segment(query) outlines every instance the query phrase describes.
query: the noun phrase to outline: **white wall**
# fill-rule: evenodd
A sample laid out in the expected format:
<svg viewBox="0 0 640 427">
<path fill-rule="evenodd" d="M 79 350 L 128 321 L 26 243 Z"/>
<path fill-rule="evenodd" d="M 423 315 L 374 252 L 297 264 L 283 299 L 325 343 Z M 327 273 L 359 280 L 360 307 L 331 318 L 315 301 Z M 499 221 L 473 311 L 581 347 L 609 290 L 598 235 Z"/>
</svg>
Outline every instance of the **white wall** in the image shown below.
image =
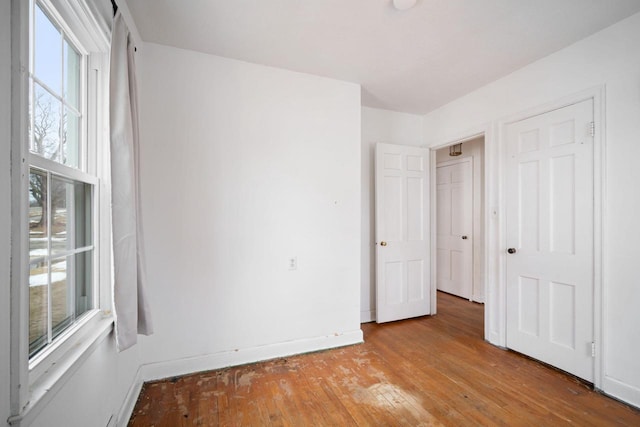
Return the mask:
<svg viewBox="0 0 640 427">
<path fill-rule="evenodd" d="M 111 334 L 97 347 L 46 406 L 41 409 L 30 426 L 35 427 L 63 426 L 74 427 L 85 427 L 90 426 L 101 427 L 118 425 L 123 426 L 127 424 L 128 419 L 121 420 L 116 424 L 120 410 L 125 404 L 125 397 L 133 385 L 139 365 L 139 349 L 135 347 L 122 353 L 116 353 L 115 342 Z"/>
<path fill-rule="evenodd" d="M 640 42 L 640 13 L 459 99 L 427 115 L 424 119 L 425 142 L 436 145 L 482 129 L 489 129 L 504 117 L 546 104 L 599 85 L 606 85 L 606 160 L 603 285 L 604 289 L 604 376 L 602 386 L 604 391 L 636 405 L 640 405 L 640 309 L 640 271 L 637 267 L 637 261 L 640 257 L 640 225 L 634 213 L 640 210 L 640 198 L 634 186 L 640 181 L 640 168 L 637 164 L 640 154 L 640 57 L 637 53 Z M 487 140 L 489 152 L 495 153 L 498 138 Z"/>
<path fill-rule="evenodd" d="M 158 377 L 362 341 L 359 318 L 360 245 L 360 89 L 358 85 L 148 43 L 138 51 L 141 103 L 141 189 L 147 252 L 147 267 L 156 334 L 143 340 L 143 359 L 149 365 L 142 377 Z M 288 257 L 297 257 L 297 270 L 288 270 Z"/>
<path fill-rule="evenodd" d="M 361 322 L 369 322 L 375 320 L 375 215 L 374 170 L 375 143 L 385 143 L 418 146 L 422 145 L 422 116 L 371 108 L 363 107 L 362 112 L 361 178 L 362 190 L 361 210 L 362 214 L 361 233 L 361 254 L 362 252 L 360 302 Z"/>
<path fill-rule="evenodd" d="M 10 381 L 9 359 L 10 341 L 10 262 L 11 198 L 10 157 L 11 125 L 11 60 L 11 36 L 10 1 L 1 1 L 0 6 L 0 145 L 0 424 L 4 424 L 10 413 L 9 403 L 10 393 L 9 385 Z"/>
<path fill-rule="evenodd" d="M 157 333 L 126 352 L 117 354 L 112 335 L 101 341 L 63 386 L 32 414 L 34 425 L 95 426 L 124 425 L 144 379 L 359 342 L 363 339 L 359 326 L 360 244 L 360 87 L 346 83 L 157 46 L 149 46 L 141 60 L 142 129 L 143 196 L 149 251 L 149 272 Z M 0 175 L 0 267 L 0 420 L 9 417 L 9 271 L 10 249 L 10 103 L 0 104 Z M 8 3 L 0 4 L 0 56 L 8 59 L 10 52 Z M 9 61 L 3 61 L 0 70 L 0 99 L 10 99 Z M 297 256 L 298 270 L 288 271 L 288 257 Z"/>
<path fill-rule="evenodd" d="M 455 157 L 449 156 L 449 147 L 442 148 L 436 151 L 436 163 L 450 161 L 456 159 L 471 158 L 473 171 L 473 187 L 472 192 L 473 204 L 472 208 L 473 212 L 472 228 L 473 248 L 472 299 L 477 302 L 484 302 L 485 294 L 484 279 L 484 252 L 485 250 L 484 241 L 484 136 L 462 143 L 462 155 Z"/>
<path fill-rule="evenodd" d="M 34 427 L 61 426 L 106 426 L 116 409 L 113 400 L 117 373 L 114 354 L 115 350 L 112 339 L 107 338 L 89 357 L 79 368 L 64 386 L 42 410 L 30 426 Z"/>
</svg>

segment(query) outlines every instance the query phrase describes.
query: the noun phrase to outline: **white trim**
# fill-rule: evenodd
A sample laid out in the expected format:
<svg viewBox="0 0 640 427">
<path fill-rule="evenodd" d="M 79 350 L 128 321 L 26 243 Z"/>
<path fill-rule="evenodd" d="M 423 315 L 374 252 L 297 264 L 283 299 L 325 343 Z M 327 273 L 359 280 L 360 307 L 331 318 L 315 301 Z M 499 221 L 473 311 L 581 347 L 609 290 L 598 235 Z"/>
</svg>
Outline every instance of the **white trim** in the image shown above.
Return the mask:
<svg viewBox="0 0 640 427">
<path fill-rule="evenodd" d="M 500 160 L 501 152 L 499 141 L 499 127 L 493 122 L 485 135 L 484 166 L 485 173 L 484 177 L 485 205 L 485 261 L 485 337 L 490 343 L 503 348 L 506 338 L 500 327 L 500 321 L 504 316 L 504 305 L 500 303 L 502 296 L 498 285 L 501 275 L 501 260 L 500 241 L 503 234 L 502 225 L 504 216 L 502 210 L 501 191 L 503 168 Z"/>
<path fill-rule="evenodd" d="M 115 426 L 120 427 L 126 427 L 131 417 L 145 381 L 143 374 L 142 365 L 140 365 L 137 370 L 133 380 L 127 392 L 124 400 L 119 409 L 115 422 Z"/>
<path fill-rule="evenodd" d="M 94 186 L 99 182 L 97 177 L 86 173 L 82 171 L 62 164 L 45 158 L 35 153 L 29 153 L 29 164 L 43 171 L 49 171 L 54 175 L 90 184 Z"/>
<path fill-rule="evenodd" d="M 606 374 L 604 368 L 604 363 L 606 358 L 604 340 L 604 309 L 606 302 L 604 291 L 605 264 L 604 259 L 607 243 L 605 239 L 606 215 L 605 207 L 607 198 L 606 197 L 606 85 L 594 89 L 594 123 L 595 127 L 594 138 L 594 249 L 594 333 L 595 350 L 594 371 L 594 385 L 596 389 L 605 389 L 604 382 Z M 640 402 L 639 393 L 634 400 L 627 401 Z"/>
<path fill-rule="evenodd" d="M 470 157 L 466 157 L 462 158 L 459 158 L 440 162 L 436 162 L 436 168 L 439 167 L 444 167 L 453 165 L 465 162 L 472 162 L 472 158 Z"/>
<path fill-rule="evenodd" d="M 27 219 L 28 205 L 28 165 L 27 161 L 28 139 L 29 84 L 28 80 L 30 28 L 29 21 L 30 2 L 19 0 L 12 0 L 11 8 L 12 82 L 11 175 L 12 222 L 11 231 L 12 236 L 11 255 L 11 296 L 10 391 L 10 414 L 19 414 L 28 400 L 28 366 L 26 361 L 28 357 L 28 316 L 29 312 L 28 301 L 28 287 L 23 286 L 29 275 L 27 258 L 28 238 Z"/>
<path fill-rule="evenodd" d="M 210 354 L 147 364 L 142 365 L 143 377 L 145 381 L 157 380 L 174 376 L 215 369 L 258 362 L 286 356 L 308 353 L 345 346 L 363 343 L 363 332 L 360 329 L 336 335 L 329 335 L 258 346 L 245 349 L 231 350 Z"/>
<path fill-rule="evenodd" d="M 602 382 L 602 389 L 598 388 L 605 394 L 614 398 L 622 401 L 629 405 L 639 408 L 636 402 L 640 402 L 640 388 L 634 387 L 623 381 L 605 375 Z"/>
<path fill-rule="evenodd" d="M 108 51 L 110 42 L 107 35 L 106 30 L 99 22 L 83 0 L 37 0 L 47 12 L 58 21 L 58 23 L 68 35 L 74 47 L 81 48 L 83 54 L 99 51 Z"/>
<path fill-rule="evenodd" d="M 375 309 L 371 309 L 373 310 L 369 310 L 361 311 L 360 321 L 361 323 L 365 323 L 374 322 L 376 319 L 376 313 Z"/>
<path fill-rule="evenodd" d="M 144 382 L 151 381 L 199 372 L 264 361 L 278 358 L 330 349 L 363 343 L 363 334 L 361 329 L 340 334 L 322 336 L 236 350 L 224 351 L 205 355 L 145 364 L 140 367 L 123 403 L 118 414 L 116 426 L 126 426 L 130 418 L 141 388 Z"/>
<path fill-rule="evenodd" d="M 430 145 L 427 147 L 435 151 L 454 145 L 462 143 L 471 141 L 485 136 L 488 126 L 482 126 L 471 129 L 465 133 L 460 134 L 454 138 L 447 139 L 446 141 Z"/>
<path fill-rule="evenodd" d="M 429 181 L 429 207 L 430 221 L 429 225 L 430 233 L 430 268 L 431 308 L 430 312 L 432 316 L 437 314 L 437 227 L 437 209 L 436 205 L 437 195 L 437 177 L 436 173 L 437 169 L 437 148 L 430 149 Z"/>
<path fill-rule="evenodd" d="M 503 128 L 507 125 L 552 111 L 554 111 L 590 99 L 599 100 L 603 97 L 605 89 L 604 85 L 593 87 L 579 92 L 562 97 L 554 101 L 548 102 L 544 104 L 532 107 L 517 113 L 507 115 L 495 121 Z M 599 126 L 597 122 L 595 126 Z"/>
<path fill-rule="evenodd" d="M 108 95 L 109 81 L 108 77 L 109 63 L 108 53 L 91 55 L 89 71 L 96 72 L 96 81 L 92 83 L 90 78 L 90 89 L 96 96 L 95 105 L 89 106 L 88 112 L 95 111 L 88 120 L 95 119 L 94 127 L 95 133 L 88 136 L 95 139 L 96 143 L 90 146 L 94 151 L 91 158 L 95 159 L 96 163 L 90 166 L 99 178 L 98 182 L 94 189 L 94 200 L 98 207 L 93 211 L 97 218 L 93 228 L 103 245 L 96 245 L 96 258 L 97 262 L 94 269 L 96 284 L 96 303 L 102 310 L 112 310 L 112 273 L 113 267 L 111 255 L 112 249 L 111 214 L 110 141 L 108 123 Z M 95 85 L 95 92 L 92 90 Z"/>
</svg>

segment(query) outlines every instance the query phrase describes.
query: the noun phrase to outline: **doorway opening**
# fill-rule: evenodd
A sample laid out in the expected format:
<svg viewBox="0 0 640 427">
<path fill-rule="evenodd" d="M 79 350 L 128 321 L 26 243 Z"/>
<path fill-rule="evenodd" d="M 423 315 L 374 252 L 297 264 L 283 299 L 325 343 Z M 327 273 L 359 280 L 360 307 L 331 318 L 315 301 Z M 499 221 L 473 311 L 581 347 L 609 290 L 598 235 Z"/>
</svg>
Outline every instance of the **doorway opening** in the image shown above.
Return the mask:
<svg viewBox="0 0 640 427">
<path fill-rule="evenodd" d="M 443 292 L 481 304 L 485 304 L 485 196 L 485 135 L 480 135 L 442 147 L 433 152 L 435 159 L 432 188 L 435 192 L 432 210 L 435 216 L 434 227 L 435 243 L 434 260 L 436 288 L 439 294 Z"/>
</svg>

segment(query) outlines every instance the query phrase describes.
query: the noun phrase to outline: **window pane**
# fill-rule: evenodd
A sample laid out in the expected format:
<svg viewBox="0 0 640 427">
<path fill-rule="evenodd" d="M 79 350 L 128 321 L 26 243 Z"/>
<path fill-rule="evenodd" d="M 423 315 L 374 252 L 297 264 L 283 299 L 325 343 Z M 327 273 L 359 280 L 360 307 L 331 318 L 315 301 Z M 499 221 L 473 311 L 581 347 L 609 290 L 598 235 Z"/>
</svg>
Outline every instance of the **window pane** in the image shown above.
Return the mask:
<svg viewBox="0 0 640 427">
<path fill-rule="evenodd" d="M 92 260 L 93 250 L 57 259 L 51 261 L 51 281 L 52 327 L 53 339 L 62 332 L 77 318 L 92 308 Z"/>
<path fill-rule="evenodd" d="M 72 277 L 67 274 L 68 270 L 73 264 L 73 256 L 69 256 L 64 258 L 51 260 L 51 289 L 52 325 L 53 339 L 73 320 L 72 293 L 70 287 Z"/>
<path fill-rule="evenodd" d="M 80 127 L 80 118 L 73 111 L 66 107 L 65 107 L 63 135 L 62 163 L 72 167 L 79 168 L 79 155 Z"/>
<path fill-rule="evenodd" d="M 48 272 L 46 262 L 39 262 L 30 264 L 29 289 L 29 354 L 32 355 L 47 344 L 48 324 Z"/>
<path fill-rule="evenodd" d="M 51 184 L 51 208 L 52 212 L 51 227 L 51 246 L 53 253 L 79 248 L 91 245 L 91 217 L 90 213 L 91 205 L 91 185 L 62 178 L 52 175 Z"/>
<path fill-rule="evenodd" d="M 65 101 L 77 110 L 79 110 L 80 77 L 80 55 L 65 39 L 64 44 L 64 52 L 65 76 L 64 80 L 65 84 L 64 97 Z"/>
<path fill-rule="evenodd" d="M 48 255 L 47 214 L 46 208 L 47 206 L 47 178 L 45 173 L 33 170 L 30 173 L 29 207 L 29 252 L 30 260 Z"/>
<path fill-rule="evenodd" d="M 35 32 L 34 49 L 35 66 L 34 75 L 58 95 L 62 93 L 61 89 L 62 77 L 61 79 L 62 67 L 62 37 L 60 33 L 54 26 L 38 5 L 35 9 Z"/>
<path fill-rule="evenodd" d="M 61 102 L 55 98 L 46 90 L 36 83 L 34 86 L 34 100 L 33 139 L 33 151 L 48 159 L 59 161 L 60 151 Z"/>
<path fill-rule="evenodd" d="M 93 274 L 92 265 L 93 250 L 74 255 L 75 259 L 73 267 L 74 276 L 75 300 L 75 312 L 77 318 L 93 308 L 93 293 L 92 278 Z"/>
</svg>

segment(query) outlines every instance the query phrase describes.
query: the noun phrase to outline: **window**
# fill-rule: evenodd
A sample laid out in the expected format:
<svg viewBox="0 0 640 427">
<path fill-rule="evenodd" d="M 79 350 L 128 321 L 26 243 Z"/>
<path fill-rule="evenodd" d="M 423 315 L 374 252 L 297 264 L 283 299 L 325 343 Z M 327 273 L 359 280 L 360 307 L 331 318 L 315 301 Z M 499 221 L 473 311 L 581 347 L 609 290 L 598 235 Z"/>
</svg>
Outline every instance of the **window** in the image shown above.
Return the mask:
<svg viewBox="0 0 640 427">
<path fill-rule="evenodd" d="M 28 198 L 29 258 L 28 294 L 29 298 L 29 359 L 41 354 L 84 315 L 96 307 L 94 268 L 96 256 L 94 241 L 97 178 L 91 165 L 96 163 L 88 154 L 96 152 L 89 147 L 87 106 L 90 95 L 88 85 L 88 55 L 57 15 L 54 8 L 44 2 L 33 2 L 31 9 L 31 27 L 29 89 L 29 190 Z"/>
<path fill-rule="evenodd" d="M 108 151 L 108 67 L 110 7 L 92 0 L 12 0 L 11 28 L 12 50 L 12 109 L 11 150 L 12 194 L 21 195 L 12 199 L 12 211 L 21 215 L 12 215 L 11 273 L 10 424 L 30 425 L 40 410 L 67 382 L 80 365 L 105 339 L 113 328 L 113 318 L 110 313 L 111 302 L 110 197 Z"/>
</svg>

